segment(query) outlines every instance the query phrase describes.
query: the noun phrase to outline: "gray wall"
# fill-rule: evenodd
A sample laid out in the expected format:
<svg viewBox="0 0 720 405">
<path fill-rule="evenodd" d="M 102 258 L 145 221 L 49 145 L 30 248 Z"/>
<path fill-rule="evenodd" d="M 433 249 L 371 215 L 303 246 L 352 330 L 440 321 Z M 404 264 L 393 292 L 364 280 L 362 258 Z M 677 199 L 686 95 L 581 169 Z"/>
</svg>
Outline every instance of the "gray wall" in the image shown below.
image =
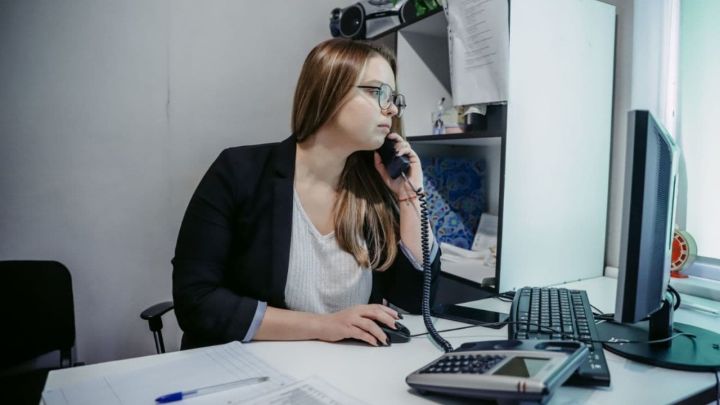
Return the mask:
<svg viewBox="0 0 720 405">
<path fill-rule="evenodd" d="M 89 363 L 153 353 L 154 349 L 146 324 L 137 316 L 144 307 L 171 297 L 171 258 L 183 211 L 200 177 L 221 149 L 229 146 L 280 140 L 289 135 L 289 118 L 295 82 L 305 55 L 314 44 L 328 37 L 328 12 L 343 1 L 192 1 L 184 0 L 82 1 L 3 0 L 0 4 L 0 249 L 0 259 L 54 259 L 64 262 L 72 271 L 75 294 L 78 358 Z M 179 332 L 172 316 L 168 318 L 166 338 L 170 350 L 178 347 Z"/>
</svg>

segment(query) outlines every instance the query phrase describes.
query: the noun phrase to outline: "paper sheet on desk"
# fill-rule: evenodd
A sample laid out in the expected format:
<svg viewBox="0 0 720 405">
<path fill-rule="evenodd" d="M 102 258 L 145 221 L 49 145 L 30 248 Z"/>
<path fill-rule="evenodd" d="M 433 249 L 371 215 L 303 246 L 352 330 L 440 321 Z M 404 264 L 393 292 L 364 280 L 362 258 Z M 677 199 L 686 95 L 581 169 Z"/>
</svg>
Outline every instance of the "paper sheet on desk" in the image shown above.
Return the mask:
<svg viewBox="0 0 720 405">
<path fill-rule="evenodd" d="M 209 347 L 192 352 L 186 357 L 166 361 L 159 364 L 128 372 L 104 377 L 85 382 L 43 392 L 43 400 L 45 405 L 126 404 L 155 404 L 155 398 L 166 394 L 219 384 L 245 378 L 260 376 L 271 377 L 268 381 L 253 385 L 248 385 L 225 391 L 186 399 L 183 403 L 198 405 L 224 403 L 231 401 L 247 401 L 260 395 L 275 391 L 296 380 L 279 372 L 248 351 L 238 341 L 223 345 Z"/>
<path fill-rule="evenodd" d="M 454 105 L 465 105 L 503 101 L 507 101 L 509 42 L 508 0 L 447 0 L 445 10 L 448 21 L 448 36 L 450 57 L 451 83 Z"/>
<path fill-rule="evenodd" d="M 309 378 L 287 386 L 278 391 L 258 397 L 251 401 L 242 403 L 249 405 L 263 405 L 267 404 L 278 405 L 361 405 L 365 403 L 344 393 L 318 377 L 314 376 Z M 238 405 L 242 402 L 232 402 L 227 405 Z"/>
</svg>

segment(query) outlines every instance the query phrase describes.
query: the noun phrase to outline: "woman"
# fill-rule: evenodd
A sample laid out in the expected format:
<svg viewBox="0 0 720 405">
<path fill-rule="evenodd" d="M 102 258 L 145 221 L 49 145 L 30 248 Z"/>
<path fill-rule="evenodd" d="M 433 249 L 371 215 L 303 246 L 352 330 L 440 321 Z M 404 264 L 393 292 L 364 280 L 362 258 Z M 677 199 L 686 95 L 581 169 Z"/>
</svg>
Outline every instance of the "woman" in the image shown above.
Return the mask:
<svg viewBox="0 0 720 405">
<path fill-rule="evenodd" d="M 331 342 L 349 338 L 359 339 L 373 346 L 390 344 L 376 321 L 394 328 L 398 312 L 381 304 L 384 299 L 408 311 L 419 313 L 422 285 L 419 203 L 413 190 L 401 177 L 391 181 L 376 151 L 387 137 L 394 141 L 397 155 L 407 155 L 411 163 L 407 177 L 413 185 L 423 185 L 420 159 L 400 135 L 391 132 L 403 107 L 402 96 L 395 95 L 395 61 L 387 51 L 356 41 L 333 39 L 319 44 L 309 54 L 303 66 L 294 97 L 292 124 L 293 135 L 283 142 L 225 149 L 211 166 L 192 197 L 182 223 L 173 260 L 173 291 L 176 316 L 184 332 L 183 349 L 238 340 L 321 340 Z M 432 242 L 433 279 L 439 270 L 438 246 Z"/>
</svg>

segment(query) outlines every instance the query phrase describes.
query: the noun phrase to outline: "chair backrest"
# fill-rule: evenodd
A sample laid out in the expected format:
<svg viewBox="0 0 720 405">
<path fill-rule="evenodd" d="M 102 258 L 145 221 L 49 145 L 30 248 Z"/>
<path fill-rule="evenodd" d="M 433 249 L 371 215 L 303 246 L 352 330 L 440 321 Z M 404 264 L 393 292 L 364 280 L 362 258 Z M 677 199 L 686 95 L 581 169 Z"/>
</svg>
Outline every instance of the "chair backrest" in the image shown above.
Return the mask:
<svg viewBox="0 0 720 405">
<path fill-rule="evenodd" d="M 57 350 L 61 353 L 60 366 L 65 366 L 65 361 L 70 364 L 75 338 L 75 327 L 72 282 L 70 273 L 64 265 L 55 261 L 0 261 L 0 346 L 0 368 L 6 368 L 34 358 L 40 355 Z"/>
</svg>

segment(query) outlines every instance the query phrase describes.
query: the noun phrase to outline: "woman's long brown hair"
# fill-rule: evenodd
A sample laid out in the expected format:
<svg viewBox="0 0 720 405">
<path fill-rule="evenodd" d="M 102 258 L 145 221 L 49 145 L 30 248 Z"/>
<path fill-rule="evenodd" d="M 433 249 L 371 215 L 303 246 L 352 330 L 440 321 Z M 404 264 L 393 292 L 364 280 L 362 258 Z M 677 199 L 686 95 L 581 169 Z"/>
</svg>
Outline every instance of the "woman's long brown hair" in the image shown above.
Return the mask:
<svg viewBox="0 0 720 405">
<path fill-rule="evenodd" d="M 373 151 L 358 151 L 349 156 L 340 177 L 334 215 L 336 237 L 340 247 L 354 256 L 359 265 L 382 271 L 387 269 L 397 257 L 399 234 L 399 213 L 394 196 L 375 169 Z M 382 56 L 390 65 L 395 75 L 396 65 L 394 56 L 384 48 L 362 42 L 343 39 L 331 39 L 317 45 L 308 55 L 302 68 L 295 92 L 291 125 L 298 142 L 302 142 L 317 131 L 339 111 L 346 97 L 355 87 L 368 60 L 375 56 Z M 392 130 L 399 133 L 399 122 L 394 116 Z"/>
</svg>

